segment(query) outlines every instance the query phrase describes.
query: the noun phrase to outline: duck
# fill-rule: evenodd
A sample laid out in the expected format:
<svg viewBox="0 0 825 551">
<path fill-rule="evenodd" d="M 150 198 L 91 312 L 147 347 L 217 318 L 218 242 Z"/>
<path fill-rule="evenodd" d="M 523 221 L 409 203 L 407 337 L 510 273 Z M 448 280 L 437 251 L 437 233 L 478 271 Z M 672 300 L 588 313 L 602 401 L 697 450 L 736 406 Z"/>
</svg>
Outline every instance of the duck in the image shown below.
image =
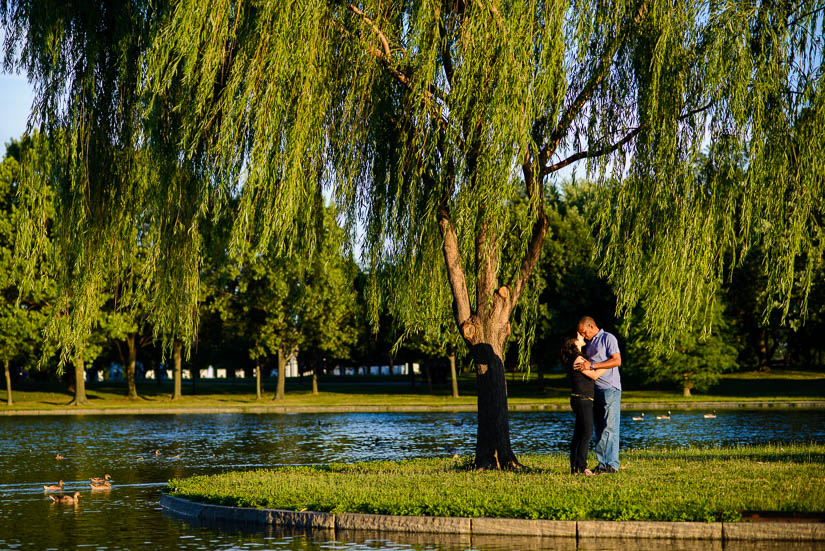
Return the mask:
<svg viewBox="0 0 825 551">
<path fill-rule="evenodd" d="M 64 484 L 62 480 L 60 480 L 57 485 L 51 484 L 53 485 L 43 485 L 44 491 L 62 491 L 63 489 Z"/>
<path fill-rule="evenodd" d="M 642 421 L 645 419 L 644 415 L 646 414 L 642 413 L 641 414 L 640 416 L 634 416 L 633 415 L 632 420 L 637 421 Z"/>
<path fill-rule="evenodd" d="M 55 496 L 51 495 L 47 496 L 52 500 L 53 503 L 70 504 L 74 504 L 79 502 L 80 492 L 75 491 L 73 495 L 65 495 Z"/>
<path fill-rule="evenodd" d="M 160 454 L 160 450 L 158 449 L 156 449 L 153 453 L 154 456 L 159 456 Z"/>
<path fill-rule="evenodd" d="M 656 416 L 656 419 L 659 420 L 670 420 L 671 418 L 671 412 L 669 409 L 667 412 L 667 415 L 660 415 Z"/>
<path fill-rule="evenodd" d="M 703 415 L 703 418 L 708 419 L 713 419 L 717 417 L 715 410 L 713 410 L 712 413 L 707 413 Z"/>
<path fill-rule="evenodd" d="M 64 457 L 62 454 L 58 453 L 57 453 L 55 457 L 55 460 L 59 461 L 65 458 Z"/>
<path fill-rule="evenodd" d="M 109 481 L 111 478 L 109 474 L 105 474 L 103 478 L 97 477 L 93 477 L 89 479 L 90 481 L 93 485 L 98 484 L 109 484 Z"/>
<path fill-rule="evenodd" d="M 92 483 L 90 484 L 91 488 L 92 491 L 109 490 L 111 489 L 111 483 L 107 481 L 108 482 L 100 483 Z"/>
</svg>

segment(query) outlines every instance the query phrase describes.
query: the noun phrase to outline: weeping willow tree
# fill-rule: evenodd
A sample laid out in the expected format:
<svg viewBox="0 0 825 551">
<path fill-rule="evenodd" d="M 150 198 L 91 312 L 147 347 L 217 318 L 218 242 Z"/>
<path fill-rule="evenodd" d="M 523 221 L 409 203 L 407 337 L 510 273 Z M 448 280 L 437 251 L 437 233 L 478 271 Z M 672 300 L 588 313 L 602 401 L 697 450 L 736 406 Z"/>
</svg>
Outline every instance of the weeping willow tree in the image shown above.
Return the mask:
<svg viewBox="0 0 825 551">
<path fill-rule="evenodd" d="M 128 241 L 124 233 L 137 209 L 148 212 L 157 259 L 150 274 L 158 307 L 165 296 L 177 305 L 198 275 L 198 218 L 224 207 L 227 196 L 239 197 L 230 248 L 237 251 L 287 250 L 318 213 L 310 206 L 320 184 L 335 199 L 352 236 L 362 236 L 363 261 L 373 274 L 398 273 L 387 265 L 436 274 L 436 259 L 450 287 L 455 322 L 476 366 L 479 416 L 475 464 L 478 468 L 519 466 L 510 444 L 502 355 L 515 309 L 524 299 L 548 229 L 542 197 L 561 169 L 579 162 L 600 190 L 599 259 L 619 294 L 619 308 L 627 312 L 644 296 L 647 329 L 665 337 L 697 323 L 724 275 L 725 263 L 735 263 L 756 241 L 764 242 L 771 294 L 786 306 L 798 262 L 811 279 L 810 259 L 822 254 L 822 156 L 825 127 L 822 42 L 823 1 L 779 2 L 627 0 L 623 2 L 458 0 L 389 2 L 222 0 L 177 0 L 166 10 L 134 2 L 126 6 L 90 3 L 91 17 L 54 5 L 61 18 L 26 1 L 0 3 L 7 38 L 23 47 L 21 59 L 38 90 L 39 121 L 58 121 L 70 144 L 61 150 L 59 212 L 65 213 L 65 234 L 83 232 L 83 241 L 61 241 L 78 255 L 77 286 L 85 290 L 109 268 L 100 262 Z M 117 139 L 119 125 L 92 125 L 87 118 L 93 105 L 119 119 L 131 79 L 103 79 L 82 72 L 100 49 L 137 77 L 145 145 L 165 162 L 152 178 L 113 177 L 97 183 L 86 177 L 79 153 L 99 131 L 130 160 L 144 143 Z M 747 157 L 747 178 L 700 181 L 689 167 L 710 142 L 724 142 L 727 154 Z M 112 10 L 125 12 L 133 29 L 117 39 L 92 27 Z M 438 296 L 443 279 L 407 275 L 395 280 L 416 283 L 418 296 Z M 132 36 L 146 36 L 139 60 L 123 53 Z M 375 278 L 373 313 L 392 286 Z M 407 308 L 407 323 L 428 319 L 427 309 Z M 183 308 L 181 318 L 194 327 L 195 309 Z M 198 177 L 183 182 L 169 176 L 183 170 Z M 43 19 L 52 21 L 56 31 L 39 32 Z M 85 85 L 63 89 L 64 80 Z"/>
</svg>

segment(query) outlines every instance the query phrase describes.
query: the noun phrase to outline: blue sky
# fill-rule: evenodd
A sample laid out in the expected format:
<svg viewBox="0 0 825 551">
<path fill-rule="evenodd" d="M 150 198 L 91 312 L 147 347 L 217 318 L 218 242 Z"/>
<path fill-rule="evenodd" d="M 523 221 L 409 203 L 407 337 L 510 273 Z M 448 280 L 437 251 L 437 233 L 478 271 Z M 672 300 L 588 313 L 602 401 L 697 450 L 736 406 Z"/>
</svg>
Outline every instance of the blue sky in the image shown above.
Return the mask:
<svg viewBox="0 0 825 551">
<path fill-rule="evenodd" d="M 0 73 L 0 148 L 0 156 L 5 155 L 5 145 L 13 138 L 18 138 L 24 133 L 34 96 L 32 88 L 23 76 L 5 73 Z"/>
</svg>

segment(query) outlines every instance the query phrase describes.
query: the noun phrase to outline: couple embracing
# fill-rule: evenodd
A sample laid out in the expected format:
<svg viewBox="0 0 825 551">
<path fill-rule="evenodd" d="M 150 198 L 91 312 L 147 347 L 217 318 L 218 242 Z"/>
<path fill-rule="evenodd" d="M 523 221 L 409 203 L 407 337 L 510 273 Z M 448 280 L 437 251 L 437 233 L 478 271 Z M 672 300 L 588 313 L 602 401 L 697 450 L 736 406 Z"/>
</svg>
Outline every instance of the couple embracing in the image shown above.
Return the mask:
<svg viewBox="0 0 825 551">
<path fill-rule="evenodd" d="M 616 337 L 598 328 L 594 320 L 586 315 L 579 321 L 577 331 L 572 331 L 564 336 L 561 351 L 561 362 L 567 369 L 567 375 L 572 387 L 571 404 L 576 420 L 570 451 L 571 473 L 584 475 L 616 473 L 619 468 L 619 430 L 621 395 L 621 384 L 619 372 L 621 357 Z M 598 464 L 593 472 L 586 465 L 590 441 L 595 427 L 597 441 L 595 451 Z"/>
</svg>

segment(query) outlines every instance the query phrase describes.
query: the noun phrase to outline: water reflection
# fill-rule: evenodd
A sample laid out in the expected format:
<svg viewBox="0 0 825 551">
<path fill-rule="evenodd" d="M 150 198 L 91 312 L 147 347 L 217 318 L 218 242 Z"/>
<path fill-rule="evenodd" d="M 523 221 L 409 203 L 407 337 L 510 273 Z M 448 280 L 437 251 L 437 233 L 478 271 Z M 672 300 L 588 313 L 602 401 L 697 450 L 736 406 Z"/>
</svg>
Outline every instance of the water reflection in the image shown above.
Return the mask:
<svg viewBox="0 0 825 551">
<path fill-rule="evenodd" d="M 343 533 L 284 533 L 272 528 L 202 526 L 163 513 L 158 504 L 161 489 L 169 478 L 283 464 L 346 462 L 472 453 L 475 439 L 475 414 L 391 414 L 243 415 L 239 414 L 112 417 L 0 417 L 0 549 L 235 549 L 334 550 L 385 549 L 574 549 L 576 541 L 476 537 L 472 541 L 462 536 Z M 825 412 L 818 411 L 784 412 L 722 412 L 714 419 L 704 419 L 701 414 L 674 413 L 669 421 L 632 422 L 630 413 L 622 417 L 622 447 L 753 444 L 771 442 L 825 442 Z M 572 428 L 571 414 L 555 412 L 537 413 L 518 412 L 511 416 L 513 444 L 518 453 L 565 452 Z M 651 549 L 651 541 L 580 540 L 577 549 Z M 63 480 L 65 493 L 82 492 L 77 506 L 52 505 L 41 486 Z M 110 473 L 114 482 L 110 491 L 92 492 L 88 478 Z M 724 549 L 771 551 L 777 546 L 727 543 Z M 678 549 L 706 549 L 714 543 L 666 542 L 666 546 Z M 61 461 L 54 459 L 58 452 L 66 457 Z"/>
</svg>

